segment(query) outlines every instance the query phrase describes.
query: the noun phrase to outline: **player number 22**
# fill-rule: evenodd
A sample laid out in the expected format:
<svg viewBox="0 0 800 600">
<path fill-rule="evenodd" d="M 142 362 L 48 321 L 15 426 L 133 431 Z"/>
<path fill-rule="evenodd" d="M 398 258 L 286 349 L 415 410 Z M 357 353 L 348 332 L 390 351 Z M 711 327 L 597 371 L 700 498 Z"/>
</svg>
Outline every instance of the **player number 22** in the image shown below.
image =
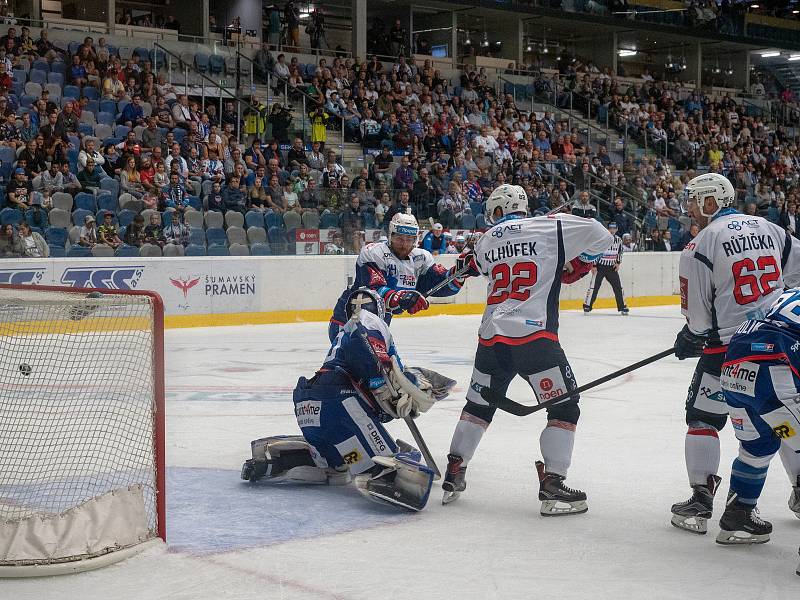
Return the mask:
<svg viewBox="0 0 800 600">
<path fill-rule="evenodd" d="M 756 301 L 761 296 L 766 296 L 775 289 L 774 285 L 780 278 L 780 268 L 773 256 L 761 256 L 755 262 L 749 258 L 742 259 L 731 266 L 734 279 L 734 298 L 738 304 L 743 305 Z"/>
<path fill-rule="evenodd" d="M 501 303 L 508 299 L 523 301 L 528 299 L 530 295 L 530 288 L 537 282 L 537 268 L 534 262 L 519 262 L 512 266 L 505 263 L 499 263 L 490 271 L 493 282 L 492 292 L 488 296 L 487 303 L 491 305 Z"/>
</svg>

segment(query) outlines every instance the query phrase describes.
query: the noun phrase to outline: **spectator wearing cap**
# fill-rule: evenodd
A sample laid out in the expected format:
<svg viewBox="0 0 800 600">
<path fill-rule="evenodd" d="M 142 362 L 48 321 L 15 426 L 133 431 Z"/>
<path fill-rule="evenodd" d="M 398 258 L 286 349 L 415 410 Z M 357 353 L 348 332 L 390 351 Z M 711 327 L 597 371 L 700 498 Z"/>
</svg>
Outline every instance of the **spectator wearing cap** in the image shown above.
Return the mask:
<svg viewBox="0 0 800 600">
<path fill-rule="evenodd" d="M 466 239 L 464 235 L 458 234 L 448 245 L 447 250 L 447 254 L 460 254 L 465 251 L 466 245 Z"/>
<path fill-rule="evenodd" d="M 444 229 L 442 223 L 435 223 L 424 237 L 421 246 L 424 249 L 430 252 L 434 255 L 443 254 L 447 253 L 447 240 L 444 234 Z"/>
<path fill-rule="evenodd" d="M 28 202 L 32 191 L 32 185 L 28 179 L 24 168 L 17 167 L 14 171 L 14 177 L 6 187 L 6 206 L 19 209 L 24 212 L 29 206 Z"/>
<path fill-rule="evenodd" d="M 79 235 L 79 245 L 93 248 L 98 242 L 98 231 L 95 225 L 95 217 L 92 215 L 86 215 L 84 219 L 84 226 L 81 227 Z"/>
</svg>

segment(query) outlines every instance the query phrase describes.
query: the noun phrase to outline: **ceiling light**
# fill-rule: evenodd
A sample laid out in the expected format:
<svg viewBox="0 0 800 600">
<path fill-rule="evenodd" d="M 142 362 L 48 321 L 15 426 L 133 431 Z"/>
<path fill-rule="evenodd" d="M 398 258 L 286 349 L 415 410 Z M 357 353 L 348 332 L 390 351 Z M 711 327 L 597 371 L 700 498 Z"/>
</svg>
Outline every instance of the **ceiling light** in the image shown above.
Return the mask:
<svg viewBox="0 0 800 600">
<path fill-rule="evenodd" d="M 619 50 L 618 51 L 618 56 L 623 57 L 627 57 L 634 56 L 638 55 L 636 50 L 628 49 L 621 49 Z"/>
<path fill-rule="evenodd" d="M 529 43 L 526 47 L 526 52 L 530 52 L 532 51 L 532 47 Z"/>
<path fill-rule="evenodd" d="M 800 14 L 800 10 L 794 10 L 793 9 L 792 14 Z"/>
<path fill-rule="evenodd" d="M 788 58 L 787 60 L 790 61 L 796 61 L 800 60 L 800 54 L 796 54 L 798 55 L 793 55 Z"/>
<path fill-rule="evenodd" d="M 760 55 L 763 58 L 768 58 L 780 56 L 780 52 L 778 51 L 768 51 L 770 52 L 765 52 Z"/>
<path fill-rule="evenodd" d="M 752 4 L 751 7 L 752 9 L 756 9 L 760 8 L 760 5 L 758 4 Z"/>
</svg>

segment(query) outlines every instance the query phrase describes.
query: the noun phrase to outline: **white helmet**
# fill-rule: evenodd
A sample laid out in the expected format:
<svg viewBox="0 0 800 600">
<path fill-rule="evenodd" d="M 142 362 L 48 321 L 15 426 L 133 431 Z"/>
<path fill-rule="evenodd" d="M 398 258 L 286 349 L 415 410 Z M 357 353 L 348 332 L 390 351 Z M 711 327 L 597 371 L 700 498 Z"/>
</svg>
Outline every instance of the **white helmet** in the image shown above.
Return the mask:
<svg viewBox="0 0 800 600">
<path fill-rule="evenodd" d="M 506 217 L 511 214 L 516 213 L 527 214 L 528 204 L 527 195 L 523 187 L 509 184 L 503 184 L 493 190 L 486 202 L 485 215 L 487 223 L 494 224 L 494 212 L 499 206 L 502 211 L 502 217 Z"/>
<path fill-rule="evenodd" d="M 733 186 L 729 180 L 721 174 L 713 173 L 708 173 L 694 178 L 688 183 L 684 191 L 683 209 L 688 212 L 689 205 L 693 203 L 698 207 L 701 214 L 706 217 L 712 217 L 718 213 L 722 208 L 732 205 L 734 201 L 735 193 Z M 710 214 L 705 213 L 703 209 L 705 199 L 710 196 L 713 197 L 717 208 Z"/>
<path fill-rule="evenodd" d="M 419 230 L 418 222 L 413 215 L 398 212 L 393 217 L 389 225 L 389 231 L 390 237 L 395 234 L 400 235 L 405 235 L 417 237 Z"/>
</svg>

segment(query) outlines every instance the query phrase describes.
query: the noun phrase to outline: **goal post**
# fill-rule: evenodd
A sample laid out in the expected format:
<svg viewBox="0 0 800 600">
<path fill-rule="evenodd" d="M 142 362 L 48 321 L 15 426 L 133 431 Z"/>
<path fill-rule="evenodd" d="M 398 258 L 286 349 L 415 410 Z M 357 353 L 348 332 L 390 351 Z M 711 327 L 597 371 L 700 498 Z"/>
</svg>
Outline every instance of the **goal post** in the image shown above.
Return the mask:
<svg viewBox="0 0 800 600">
<path fill-rule="evenodd" d="M 166 541 L 163 301 L 156 292 L 0 284 L 0 577 L 38 576 L 86 571 L 122 560 L 159 538 Z"/>
</svg>

